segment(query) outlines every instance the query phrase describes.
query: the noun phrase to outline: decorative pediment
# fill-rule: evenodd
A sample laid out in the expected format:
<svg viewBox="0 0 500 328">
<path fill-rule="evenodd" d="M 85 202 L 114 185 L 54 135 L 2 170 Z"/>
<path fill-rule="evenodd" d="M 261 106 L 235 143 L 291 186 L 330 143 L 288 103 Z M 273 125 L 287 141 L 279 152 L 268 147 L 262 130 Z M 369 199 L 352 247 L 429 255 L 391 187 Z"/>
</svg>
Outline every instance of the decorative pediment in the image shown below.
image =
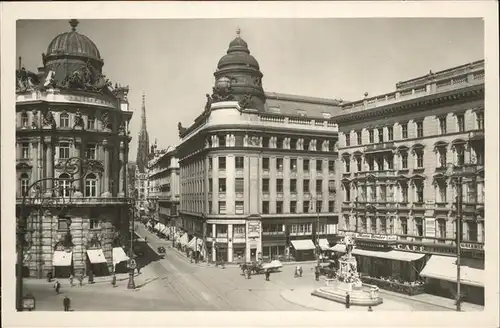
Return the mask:
<svg viewBox="0 0 500 328">
<path fill-rule="evenodd" d="M 440 140 L 441 141 L 437 141 L 434 145 L 434 148 L 435 150 L 441 148 L 446 148 L 448 145 L 448 143 L 444 141 Z"/>
<path fill-rule="evenodd" d="M 21 162 L 16 165 L 16 170 L 31 170 L 33 166 L 30 164 L 26 162 Z"/>
<path fill-rule="evenodd" d="M 370 173 L 366 175 L 366 180 L 375 180 L 375 176 L 372 174 Z"/>
</svg>

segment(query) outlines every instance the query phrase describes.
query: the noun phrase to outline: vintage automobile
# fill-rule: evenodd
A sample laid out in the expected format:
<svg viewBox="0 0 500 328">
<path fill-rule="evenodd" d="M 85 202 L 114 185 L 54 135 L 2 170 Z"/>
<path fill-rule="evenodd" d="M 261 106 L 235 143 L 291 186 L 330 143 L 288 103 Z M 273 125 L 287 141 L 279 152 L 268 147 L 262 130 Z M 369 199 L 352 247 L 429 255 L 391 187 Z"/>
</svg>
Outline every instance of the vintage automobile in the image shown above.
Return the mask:
<svg viewBox="0 0 500 328">
<path fill-rule="evenodd" d="M 337 269 L 336 271 L 336 269 L 333 261 L 328 262 L 330 263 L 320 263 L 319 266 L 319 272 L 321 275 L 325 275 L 327 277 L 331 279 L 335 277 Z"/>
<path fill-rule="evenodd" d="M 283 264 L 279 261 L 277 260 L 273 260 L 273 261 L 266 263 L 262 263 L 261 261 L 255 262 L 249 262 L 241 264 L 240 267 L 243 273 L 245 273 L 248 269 L 253 274 L 261 274 L 266 272 L 267 271 L 271 272 L 275 272 L 282 268 Z"/>
</svg>

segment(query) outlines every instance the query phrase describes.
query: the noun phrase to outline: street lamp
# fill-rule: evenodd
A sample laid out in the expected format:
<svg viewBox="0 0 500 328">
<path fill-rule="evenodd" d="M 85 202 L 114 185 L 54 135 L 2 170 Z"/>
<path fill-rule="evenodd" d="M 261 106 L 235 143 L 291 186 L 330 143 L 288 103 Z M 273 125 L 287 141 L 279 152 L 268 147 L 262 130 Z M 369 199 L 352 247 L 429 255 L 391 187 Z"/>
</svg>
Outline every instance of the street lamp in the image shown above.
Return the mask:
<svg viewBox="0 0 500 328">
<path fill-rule="evenodd" d="M 68 159 L 61 165 L 63 172 L 70 176 L 70 179 L 50 177 L 41 179 L 34 182 L 25 189 L 20 190 L 23 194 L 16 230 L 18 251 L 17 256 L 16 289 L 16 307 L 17 311 L 23 311 L 24 307 L 23 300 L 23 275 L 24 249 L 26 245 L 25 236 L 27 232 L 26 227 L 27 218 L 31 213 L 31 207 L 38 207 L 40 212 L 45 207 L 51 207 L 56 204 L 60 206 L 59 212 L 62 213 L 71 201 L 71 194 L 77 190 L 73 185 L 74 182 L 82 180 L 88 170 L 93 170 L 103 165 L 100 162 L 95 160 L 84 159 L 77 157 L 73 157 Z M 63 195 L 61 202 L 53 198 L 56 191 Z M 66 198 L 65 195 L 68 190 L 69 192 L 68 202 L 65 202 Z M 49 186 L 46 182 L 53 182 Z M 74 177 L 79 173 L 79 177 Z M 63 180 L 65 184 L 60 184 Z"/>
<path fill-rule="evenodd" d="M 463 177 L 470 177 L 475 181 L 476 171 L 476 167 L 473 165 L 462 165 L 458 171 L 453 163 L 448 163 L 447 166 L 446 176 L 452 179 L 456 179 L 457 190 L 456 203 L 456 245 L 457 259 L 456 263 L 457 269 L 457 276 L 456 307 L 456 311 L 461 311 L 461 280 L 461 247 L 460 247 L 462 235 L 462 219 L 463 213 L 462 209 L 463 203 L 462 197 L 463 191 Z M 475 191 L 476 186 L 474 186 Z"/>
</svg>

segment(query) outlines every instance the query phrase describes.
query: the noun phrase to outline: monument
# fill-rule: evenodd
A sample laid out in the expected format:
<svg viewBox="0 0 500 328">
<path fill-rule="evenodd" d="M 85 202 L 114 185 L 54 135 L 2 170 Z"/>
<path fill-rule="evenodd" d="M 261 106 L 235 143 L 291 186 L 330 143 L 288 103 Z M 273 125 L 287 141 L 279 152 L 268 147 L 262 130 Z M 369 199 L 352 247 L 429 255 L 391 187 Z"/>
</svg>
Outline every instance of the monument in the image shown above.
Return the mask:
<svg viewBox="0 0 500 328">
<path fill-rule="evenodd" d="M 335 279 L 326 279 L 326 285 L 317 289 L 311 293 L 312 295 L 333 301 L 345 303 L 347 294 L 350 294 L 350 305 L 357 305 L 374 306 L 382 303 L 383 301 L 379 294 L 379 288 L 373 285 L 363 284 L 357 271 L 357 263 L 356 259 L 352 254 L 354 247 L 354 242 L 349 236 L 345 236 L 341 242 L 345 247 L 346 253 L 338 260 L 339 264 Z"/>
</svg>

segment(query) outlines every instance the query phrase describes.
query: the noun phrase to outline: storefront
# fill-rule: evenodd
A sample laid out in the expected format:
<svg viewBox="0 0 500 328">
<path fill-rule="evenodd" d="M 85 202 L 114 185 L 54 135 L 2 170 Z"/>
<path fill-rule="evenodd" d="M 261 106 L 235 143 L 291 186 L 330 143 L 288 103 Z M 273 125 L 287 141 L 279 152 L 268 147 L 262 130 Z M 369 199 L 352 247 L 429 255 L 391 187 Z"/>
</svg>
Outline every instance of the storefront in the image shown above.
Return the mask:
<svg viewBox="0 0 500 328">
<path fill-rule="evenodd" d="M 431 255 L 424 268 L 419 274 L 426 279 L 426 292 L 455 299 L 457 288 L 457 258 L 453 256 Z M 463 258 L 460 262 L 460 274 L 461 294 L 464 301 L 484 305 L 484 261 L 476 259 Z"/>
<path fill-rule="evenodd" d="M 115 247 L 112 249 L 113 265 L 115 274 L 116 273 L 123 273 L 127 272 L 127 262 L 129 258 L 126 254 L 122 247 Z"/>
<path fill-rule="evenodd" d="M 67 278 L 72 274 L 73 270 L 73 254 L 71 250 L 55 250 L 53 256 L 52 264 L 54 268 L 54 277 L 59 278 Z"/>
<path fill-rule="evenodd" d="M 95 276 L 104 276 L 109 275 L 109 271 L 106 259 L 102 250 L 103 249 L 89 249 L 86 251 L 87 255 L 87 270 L 92 272 Z"/>
<path fill-rule="evenodd" d="M 316 258 L 315 254 L 316 246 L 311 239 L 301 239 L 297 240 L 291 240 L 291 245 L 293 248 L 293 256 L 296 261 L 304 261 L 313 260 Z"/>
<path fill-rule="evenodd" d="M 221 243 L 217 242 L 215 246 L 215 261 L 218 262 L 222 261 L 224 262 L 228 262 L 228 247 L 227 243 Z"/>
<path fill-rule="evenodd" d="M 241 243 L 237 243 L 233 242 L 233 257 L 232 262 L 235 263 L 243 263 L 247 260 L 245 260 L 246 254 L 246 244 L 245 242 Z"/>
</svg>

